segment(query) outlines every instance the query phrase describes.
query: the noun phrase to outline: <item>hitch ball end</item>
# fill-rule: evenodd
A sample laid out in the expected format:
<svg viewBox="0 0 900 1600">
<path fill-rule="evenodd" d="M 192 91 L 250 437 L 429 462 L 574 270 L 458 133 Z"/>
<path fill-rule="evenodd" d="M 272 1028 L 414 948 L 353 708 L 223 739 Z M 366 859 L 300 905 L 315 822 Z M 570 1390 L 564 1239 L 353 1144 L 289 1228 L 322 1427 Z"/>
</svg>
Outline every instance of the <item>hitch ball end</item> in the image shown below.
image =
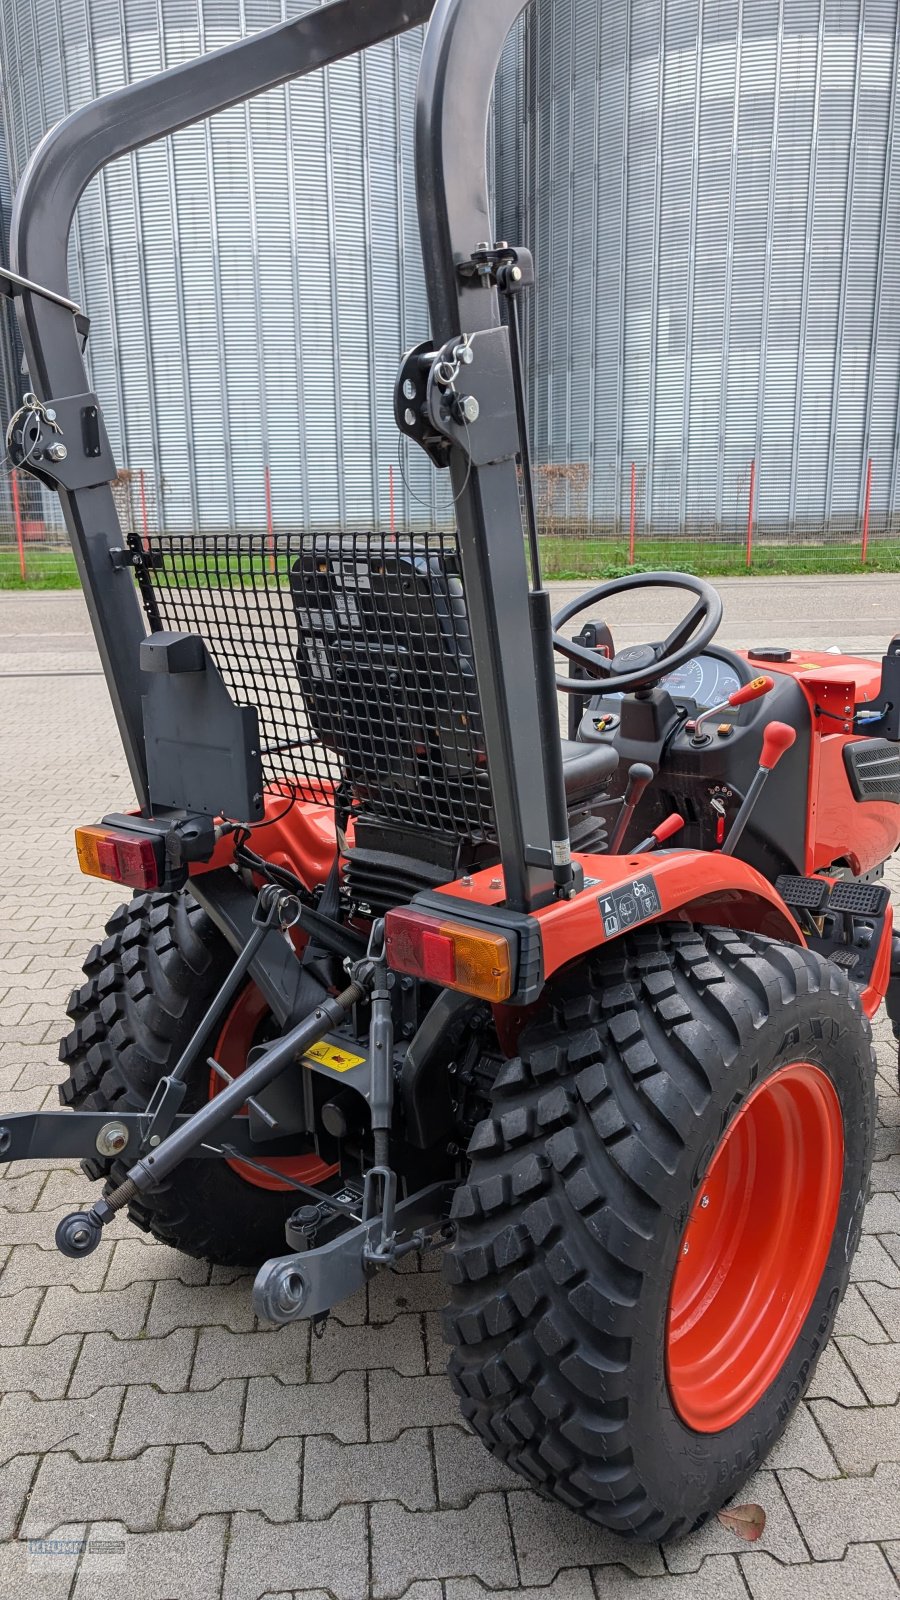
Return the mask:
<svg viewBox="0 0 900 1600">
<path fill-rule="evenodd" d="M 58 1249 L 64 1256 L 74 1259 L 86 1256 L 92 1253 L 100 1242 L 102 1230 L 100 1221 L 91 1212 L 77 1211 L 62 1219 L 55 1232 L 55 1241 Z"/>
<path fill-rule="evenodd" d="M 307 1277 L 298 1267 L 294 1256 L 266 1262 L 257 1275 L 253 1291 L 253 1304 L 258 1317 L 275 1325 L 283 1325 L 299 1318 L 309 1297 L 310 1285 Z"/>
</svg>

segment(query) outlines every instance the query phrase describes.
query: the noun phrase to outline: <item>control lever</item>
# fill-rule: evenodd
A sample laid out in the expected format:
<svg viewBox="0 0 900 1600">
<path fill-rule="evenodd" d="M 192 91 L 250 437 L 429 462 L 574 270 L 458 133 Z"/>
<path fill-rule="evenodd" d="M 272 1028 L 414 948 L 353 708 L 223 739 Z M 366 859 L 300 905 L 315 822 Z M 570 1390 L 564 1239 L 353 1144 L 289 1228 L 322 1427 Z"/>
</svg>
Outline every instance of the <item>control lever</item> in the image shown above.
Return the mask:
<svg viewBox="0 0 900 1600">
<path fill-rule="evenodd" d="M 627 783 L 622 805 L 609 847 L 608 854 L 616 854 L 620 848 L 635 811 L 647 787 L 654 777 L 653 769 L 645 763 L 636 762 L 629 769 Z"/>
<path fill-rule="evenodd" d="M 672 813 L 652 831 L 648 837 L 635 846 L 635 854 L 652 852 L 660 845 L 666 842 L 684 828 L 685 824 L 684 818 L 679 813 Z"/>
<path fill-rule="evenodd" d="M 704 732 L 703 725 L 706 721 L 720 715 L 729 708 L 737 708 L 753 701 L 770 692 L 774 687 L 774 679 L 768 675 L 759 675 L 748 684 L 740 688 L 720 703 L 704 711 L 691 723 L 685 725 L 691 733 L 691 743 L 695 746 L 705 745 L 712 737 Z"/>
<path fill-rule="evenodd" d="M 722 854 L 733 854 L 748 823 L 769 775 L 785 753 L 796 741 L 796 730 L 781 722 L 772 720 L 765 729 L 758 768 L 722 848 Z"/>
</svg>

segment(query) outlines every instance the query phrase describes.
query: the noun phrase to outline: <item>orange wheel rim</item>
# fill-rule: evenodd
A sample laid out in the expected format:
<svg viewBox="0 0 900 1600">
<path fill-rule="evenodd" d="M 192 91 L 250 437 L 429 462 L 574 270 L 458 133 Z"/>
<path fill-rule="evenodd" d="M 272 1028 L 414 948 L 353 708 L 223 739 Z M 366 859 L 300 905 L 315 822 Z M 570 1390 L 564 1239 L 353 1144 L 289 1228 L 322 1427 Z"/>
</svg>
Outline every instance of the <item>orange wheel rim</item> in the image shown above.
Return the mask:
<svg viewBox="0 0 900 1600">
<path fill-rule="evenodd" d="M 252 982 L 242 990 L 225 1020 L 216 1045 L 215 1059 L 233 1079 L 245 1070 L 249 1052 L 269 1011 L 266 1001 L 258 988 Z M 292 1186 L 290 1180 L 316 1186 L 338 1171 L 337 1167 L 328 1165 L 315 1154 L 288 1157 L 264 1158 L 265 1164 L 272 1172 L 262 1172 L 238 1159 L 226 1158 L 230 1168 L 249 1184 L 268 1191 L 289 1192 Z M 210 1069 L 209 1096 L 211 1100 L 224 1086 L 224 1082 Z M 241 1114 L 247 1116 L 246 1107 Z"/>
<path fill-rule="evenodd" d="M 844 1144 L 841 1108 L 835 1088 L 821 1068 L 801 1061 L 779 1069 L 753 1092 L 739 1110 L 717 1148 L 698 1192 L 683 1238 L 671 1288 L 666 1337 L 668 1387 L 675 1409 L 685 1424 L 696 1432 L 713 1433 L 731 1426 L 751 1411 L 781 1370 L 799 1336 L 818 1290 L 831 1247 L 842 1189 Z"/>
</svg>

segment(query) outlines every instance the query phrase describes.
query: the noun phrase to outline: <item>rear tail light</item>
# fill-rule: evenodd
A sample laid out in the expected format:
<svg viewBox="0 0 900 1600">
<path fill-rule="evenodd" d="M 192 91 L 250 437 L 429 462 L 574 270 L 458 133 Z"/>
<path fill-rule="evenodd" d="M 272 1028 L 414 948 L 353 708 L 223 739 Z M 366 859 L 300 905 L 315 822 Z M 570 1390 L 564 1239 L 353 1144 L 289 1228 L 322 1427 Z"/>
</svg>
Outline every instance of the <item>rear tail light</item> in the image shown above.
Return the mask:
<svg viewBox="0 0 900 1600">
<path fill-rule="evenodd" d="M 83 874 L 107 880 L 140 890 L 158 888 L 163 876 L 159 854 L 162 846 L 152 839 L 113 830 L 100 825 L 76 829 L 75 840 L 80 870 Z"/>
<path fill-rule="evenodd" d="M 387 961 L 391 969 L 452 989 L 495 1002 L 508 999 L 514 988 L 513 962 L 510 937 L 500 932 L 480 928 L 410 909 L 388 912 L 385 923 Z"/>
</svg>

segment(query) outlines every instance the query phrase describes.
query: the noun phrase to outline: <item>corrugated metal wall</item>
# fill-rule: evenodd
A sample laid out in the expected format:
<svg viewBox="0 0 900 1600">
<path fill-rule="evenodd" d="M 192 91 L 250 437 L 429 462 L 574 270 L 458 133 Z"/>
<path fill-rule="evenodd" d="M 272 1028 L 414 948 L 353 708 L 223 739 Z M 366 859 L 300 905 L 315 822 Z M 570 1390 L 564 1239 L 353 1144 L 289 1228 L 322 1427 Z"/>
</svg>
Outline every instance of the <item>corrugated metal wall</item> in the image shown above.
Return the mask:
<svg viewBox="0 0 900 1600">
<path fill-rule="evenodd" d="M 92 317 L 89 362 L 119 464 L 146 473 L 154 518 L 168 528 L 228 529 L 266 526 L 265 469 L 269 469 L 276 526 L 388 526 L 392 465 L 398 524 L 430 524 L 448 519 L 449 494 L 419 450 L 401 451 L 391 411 L 399 354 L 429 332 L 414 202 L 412 124 L 421 35 L 414 33 L 282 88 L 119 161 L 89 188 L 79 207 L 71 260 L 71 286 Z M 286 13 L 279 0 L 0 0 L 0 53 L 11 169 L 16 178 L 45 129 L 94 96 L 278 22 Z M 288 17 L 311 8 L 301 0 L 287 0 Z"/>
<path fill-rule="evenodd" d="M 660 531 L 746 529 L 750 464 L 756 462 L 758 527 L 838 538 L 859 520 L 871 456 L 873 513 L 883 529 L 900 510 L 898 390 L 900 375 L 900 140 L 897 124 L 900 11 L 896 0 L 537 0 L 524 28 L 523 57 L 508 49 L 501 103 L 507 114 L 505 167 L 498 166 L 502 233 L 532 244 L 540 279 L 530 314 L 531 395 L 536 459 L 585 465 L 588 521 L 618 531 L 630 519 L 631 463 L 636 465 L 639 524 Z M 518 75 L 524 76 L 524 114 L 515 107 Z M 523 213 L 512 202 L 518 186 L 526 198 Z"/>
</svg>

